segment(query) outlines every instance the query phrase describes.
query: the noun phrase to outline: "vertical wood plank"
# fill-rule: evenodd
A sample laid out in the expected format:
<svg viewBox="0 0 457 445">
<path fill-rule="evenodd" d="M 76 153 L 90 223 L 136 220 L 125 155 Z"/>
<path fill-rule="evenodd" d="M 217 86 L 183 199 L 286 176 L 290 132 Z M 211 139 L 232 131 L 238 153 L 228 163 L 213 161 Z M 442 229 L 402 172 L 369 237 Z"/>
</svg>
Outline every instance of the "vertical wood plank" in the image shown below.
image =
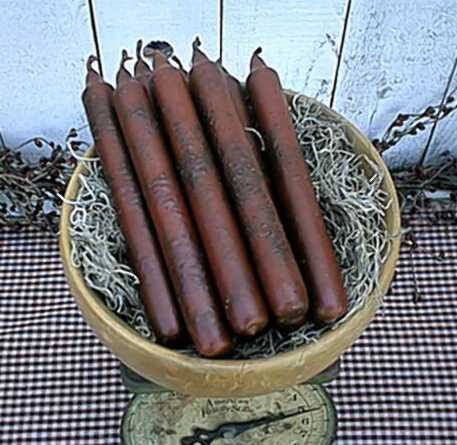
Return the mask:
<svg viewBox="0 0 457 445">
<path fill-rule="evenodd" d="M 86 121 L 80 97 L 84 83 L 84 65 L 87 55 L 93 50 L 88 11 L 85 1 L 63 0 L 19 1 L 1 2 L 0 27 L 0 53 L 2 57 L 0 68 L 0 127 L 9 145 L 14 145 L 26 139 L 40 135 L 61 143 L 70 128 L 83 125 Z"/>
<path fill-rule="evenodd" d="M 192 40 L 198 35 L 202 41 L 205 49 L 212 57 L 217 58 L 219 53 L 219 3 L 214 0 L 210 2 L 203 0 L 177 0 L 172 2 L 165 0 L 150 1 L 142 0 L 133 2 L 129 0 L 119 0 L 115 2 L 108 0 L 97 0 L 95 5 L 102 56 L 106 79 L 113 83 L 115 79 L 115 74 L 119 65 L 121 50 L 125 47 L 133 56 L 136 42 L 140 37 L 146 43 L 152 40 L 165 40 L 172 44 L 178 56 L 187 67 L 190 60 Z"/>
<path fill-rule="evenodd" d="M 246 2 L 235 0 L 224 0 L 224 26 L 223 60 L 226 67 L 242 80 L 247 76 L 250 56 L 256 47 L 263 46 L 265 60 L 279 72 L 284 87 L 299 91 L 328 103 L 330 97 L 341 34 L 343 27 L 346 0 L 301 1 L 291 0 L 280 1 L 272 0 L 257 0 Z"/>
<path fill-rule="evenodd" d="M 429 105 L 439 104 L 453 63 L 457 44 L 457 3 L 453 0 L 442 0 L 434 2 L 412 2 L 408 0 L 389 0 L 381 2 L 374 0 L 353 0 L 340 76 L 336 92 L 335 108 L 361 128 L 371 138 L 381 137 L 385 129 L 398 113 L 412 113 L 421 111 Z M 412 165 L 417 162 L 430 134 L 430 128 L 419 135 L 405 138 L 396 146 L 386 152 L 384 157 L 393 169 L 397 169 Z"/>
</svg>

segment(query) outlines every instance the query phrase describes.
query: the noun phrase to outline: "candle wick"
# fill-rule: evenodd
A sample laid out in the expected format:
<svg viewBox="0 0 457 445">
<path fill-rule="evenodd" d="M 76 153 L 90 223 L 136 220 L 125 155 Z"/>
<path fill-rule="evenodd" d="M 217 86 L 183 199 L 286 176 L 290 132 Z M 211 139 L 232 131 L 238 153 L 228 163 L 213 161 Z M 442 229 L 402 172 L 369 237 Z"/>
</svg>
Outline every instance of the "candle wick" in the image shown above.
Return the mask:
<svg viewBox="0 0 457 445">
<path fill-rule="evenodd" d="M 142 60 L 142 54 L 141 52 L 143 43 L 141 38 L 137 41 L 136 50 L 136 56 L 138 60 Z"/>
<path fill-rule="evenodd" d="M 125 68 L 125 66 L 124 66 L 126 61 L 134 59 L 133 58 L 133 57 L 128 55 L 128 53 L 126 49 L 124 49 L 122 50 L 121 63 L 121 67 Z"/>
<path fill-rule="evenodd" d="M 260 46 L 256 48 L 253 54 L 258 56 L 263 50 L 261 46 Z"/>
<path fill-rule="evenodd" d="M 128 60 L 132 60 L 132 57 L 128 55 L 128 54 L 127 50 L 123 49 L 122 52 L 120 65 L 116 78 L 117 85 L 119 86 L 123 83 L 127 81 L 131 80 L 132 77 L 130 72 L 126 69 L 125 64 Z"/>
<path fill-rule="evenodd" d="M 250 70 L 251 72 L 262 67 L 264 67 L 267 65 L 264 61 L 259 55 L 262 51 L 262 47 L 258 47 L 253 53 L 250 63 Z"/>
<path fill-rule="evenodd" d="M 187 71 L 185 70 L 183 65 L 181 61 L 177 56 L 173 55 L 171 58 L 178 66 L 180 70 L 187 74 Z"/>
<path fill-rule="evenodd" d="M 89 55 L 86 64 L 87 73 L 86 78 L 86 85 L 89 85 L 90 83 L 99 82 L 103 82 L 103 80 L 100 75 L 94 68 L 93 66 L 94 62 L 98 61 L 100 59 L 94 55 Z"/>
<path fill-rule="evenodd" d="M 86 64 L 87 71 L 93 70 L 94 71 L 95 71 L 92 65 L 96 61 L 98 61 L 98 59 L 95 55 L 91 54 L 88 58 Z"/>
<path fill-rule="evenodd" d="M 200 46 L 201 46 L 201 42 L 198 36 L 197 36 L 192 44 L 193 51 L 192 58 L 192 66 L 194 66 L 200 63 L 202 63 L 209 60 L 205 53 L 201 51 Z"/>
<path fill-rule="evenodd" d="M 151 70 L 149 66 L 143 58 L 142 53 L 142 47 L 143 43 L 141 39 L 137 41 L 136 50 L 136 54 L 137 60 L 134 67 L 134 72 L 135 76 L 147 75 L 151 73 Z"/>
<path fill-rule="evenodd" d="M 201 41 L 199 37 L 200 36 L 196 36 L 192 44 L 192 46 L 194 50 L 199 48 L 201 45 Z"/>
</svg>

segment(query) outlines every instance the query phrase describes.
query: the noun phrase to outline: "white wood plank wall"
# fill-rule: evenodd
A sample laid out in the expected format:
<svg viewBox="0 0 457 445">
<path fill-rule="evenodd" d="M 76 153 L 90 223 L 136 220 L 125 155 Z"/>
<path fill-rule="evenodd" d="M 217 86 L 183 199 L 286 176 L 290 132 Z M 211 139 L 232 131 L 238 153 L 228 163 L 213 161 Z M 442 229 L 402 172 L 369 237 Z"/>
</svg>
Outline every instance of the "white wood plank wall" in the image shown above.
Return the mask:
<svg viewBox="0 0 457 445">
<path fill-rule="evenodd" d="M 385 0 L 283 0 L 253 0 L 245 3 L 235 0 L 93 0 L 101 54 L 106 79 L 113 82 L 122 47 L 133 54 L 136 40 L 168 40 L 187 66 L 190 57 L 192 40 L 199 35 L 208 54 L 215 59 L 222 53 L 224 63 L 232 73 L 244 79 L 247 74 L 250 54 L 258 46 L 263 46 L 265 59 L 280 72 L 284 86 L 333 104 L 334 108 L 356 123 L 371 138 L 380 137 L 389 123 L 400 113 L 416 112 L 441 102 L 457 53 L 457 2 L 453 0 Z M 69 128 L 83 124 L 85 120 L 80 98 L 84 81 L 84 63 L 88 54 L 96 52 L 90 23 L 89 0 L 5 0 L 0 3 L 0 48 L 3 63 L 0 67 L 0 129 L 11 145 L 30 137 L 41 135 L 61 143 Z M 418 136 L 406 138 L 384 155 L 391 167 L 398 168 L 414 164 L 431 135 L 430 127 Z M 430 142 L 429 162 L 433 162 L 441 152 L 448 150 L 457 155 L 457 112 L 437 124 Z M 451 90 L 457 88 L 457 73 L 451 83 Z M 346 25 L 344 43 L 342 36 Z"/>
<path fill-rule="evenodd" d="M 152 40 L 165 40 L 172 44 L 178 56 L 186 66 L 190 60 L 193 40 L 198 35 L 209 55 L 215 58 L 219 57 L 219 5 L 217 1 L 193 0 L 157 0 L 153 1 L 145 0 L 132 2 L 131 0 L 97 0 L 95 4 L 102 58 L 106 79 L 113 83 L 118 69 L 122 47 L 128 49 L 130 55 L 134 55 L 136 43 L 140 37 L 146 43 Z"/>
<path fill-rule="evenodd" d="M 223 17 L 223 63 L 235 75 L 244 80 L 249 72 L 249 61 L 252 53 L 258 46 L 262 46 L 264 59 L 279 72 L 284 87 L 307 94 L 328 103 L 330 98 L 337 59 L 337 53 L 343 27 L 345 7 L 345 0 L 300 1 L 294 0 L 255 0 L 247 2 L 236 0 L 224 0 Z"/>
<path fill-rule="evenodd" d="M 13 146 L 28 138 L 41 135 L 57 141 L 62 141 L 70 128 L 79 126 L 85 122 L 84 113 L 80 98 L 84 82 L 84 65 L 86 57 L 93 49 L 88 9 L 85 1 L 57 0 L 45 0 L 41 1 L 27 0 L 16 1 L 2 0 L 0 4 L 0 52 L 2 62 L 0 66 L 0 128 L 7 142 Z"/>
<path fill-rule="evenodd" d="M 353 0 L 349 16 L 348 27 L 335 99 L 334 108 L 354 122 L 371 138 L 381 137 L 385 129 L 399 113 L 415 113 L 440 102 L 456 55 L 457 41 L 457 4 L 456 0 L 419 1 L 401 0 Z M 401 168 L 414 164 L 418 160 L 430 134 L 430 128 L 419 135 L 403 139 L 399 144 L 387 152 L 384 157 L 393 168 Z M 454 149 L 457 156 L 457 145 Z"/>
</svg>

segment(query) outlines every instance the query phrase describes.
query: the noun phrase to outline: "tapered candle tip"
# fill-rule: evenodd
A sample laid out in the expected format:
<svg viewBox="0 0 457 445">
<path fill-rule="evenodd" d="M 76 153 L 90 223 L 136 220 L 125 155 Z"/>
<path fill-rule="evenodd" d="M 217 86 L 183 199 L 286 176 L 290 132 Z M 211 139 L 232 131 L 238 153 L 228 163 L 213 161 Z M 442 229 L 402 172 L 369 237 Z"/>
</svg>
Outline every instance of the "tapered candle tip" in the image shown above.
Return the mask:
<svg viewBox="0 0 457 445">
<path fill-rule="evenodd" d="M 135 76 L 148 75 L 151 73 L 151 69 L 145 61 L 142 56 L 142 41 L 141 39 L 137 41 L 136 51 L 136 55 L 137 59 L 134 68 L 134 72 Z"/>
<path fill-rule="evenodd" d="M 153 65 L 154 69 L 158 69 L 162 66 L 170 66 L 170 65 L 166 56 L 159 50 L 153 50 L 152 53 Z"/>
<path fill-rule="evenodd" d="M 121 66 L 124 66 L 125 62 L 132 59 L 132 57 L 128 55 L 128 53 L 126 49 L 124 49 L 122 50 L 121 61 Z"/>
<path fill-rule="evenodd" d="M 209 60 L 205 53 L 204 53 L 200 50 L 201 42 L 198 36 L 197 36 L 194 41 L 192 45 L 193 49 L 192 60 L 192 66 L 194 66 L 200 63 L 202 63 Z"/>
<path fill-rule="evenodd" d="M 200 36 L 196 36 L 192 44 L 192 46 L 194 50 L 200 47 L 201 45 L 201 41 L 199 37 Z"/>
<path fill-rule="evenodd" d="M 87 60 L 86 65 L 87 72 L 86 77 L 86 85 L 88 85 L 91 83 L 96 83 L 103 82 L 103 80 L 99 73 L 94 69 L 93 64 L 94 62 L 98 61 L 98 58 L 94 55 L 90 55 Z"/>
<path fill-rule="evenodd" d="M 253 54 L 251 58 L 250 67 L 251 72 L 255 70 L 266 66 L 265 62 L 263 60 L 259 55 L 262 51 L 262 47 L 258 47 L 253 53 Z"/>
<path fill-rule="evenodd" d="M 93 70 L 92 64 L 96 61 L 98 61 L 98 59 L 95 55 L 91 54 L 88 58 L 86 64 L 87 71 Z"/>
<path fill-rule="evenodd" d="M 132 77 L 130 73 L 126 68 L 125 66 L 125 62 L 132 59 L 132 57 L 128 55 L 127 51 L 124 49 L 122 52 L 121 60 L 119 69 L 117 73 L 116 81 L 118 86 L 119 86 L 127 81 L 131 80 Z"/>
<path fill-rule="evenodd" d="M 169 58 L 173 55 L 174 51 L 173 47 L 167 42 L 165 41 L 151 41 L 144 47 L 143 54 L 145 58 L 152 58 L 153 52 L 156 51 L 160 51 L 168 58 Z"/>
</svg>

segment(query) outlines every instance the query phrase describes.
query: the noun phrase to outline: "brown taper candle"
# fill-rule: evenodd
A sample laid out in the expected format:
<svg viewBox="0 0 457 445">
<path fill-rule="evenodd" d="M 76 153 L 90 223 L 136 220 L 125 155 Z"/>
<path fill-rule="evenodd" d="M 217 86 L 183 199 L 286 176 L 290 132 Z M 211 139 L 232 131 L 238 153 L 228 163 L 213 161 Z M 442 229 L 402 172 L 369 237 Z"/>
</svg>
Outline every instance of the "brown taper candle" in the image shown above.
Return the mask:
<svg viewBox="0 0 457 445">
<path fill-rule="evenodd" d="M 252 251 L 259 275 L 271 308 L 279 324 L 290 326 L 299 325 L 305 321 L 308 304 L 306 288 L 273 203 L 270 197 L 264 177 L 256 160 L 228 90 L 224 74 L 216 63 L 210 61 L 199 49 L 197 40 L 194 47 L 190 80 L 191 90 L 203 116 L 222 165 L 224 176 L 233 196 Z"/>
<path fill-rule="evenodd" d="M 83 93 L 82 98 L 95 142 L 95 147 L 101 161 L 105 177 L 109 185 L 121 228 L 127 243 L 129 256 L 132 266 L 140 281 L 140 293 L 148 317 L 159 340 L 164 343 L 175 343 L 182 335 L 178 311 L 175 306 L 165 267 L 162 261 L 161 254 L 141 198 L 141 194 L 137 184 L 115 114 L 112 101 L 113 88 L 105 82 L 91 66 L 96 57 L 90 56 L 87 65 L 86 89 Z"/>
<path fill-rule="evenodd" d="M 152 111 L 150 101 L 143 85 L 131 76 L 123 65 L 127 57 L 124 51 L 123 60 L 117 75 L 117 86 L 114 96 L 114 105 L 151 217 L 153 221 L 187 329 L 197 349 L 202 355 L 210 357 L 222 355 L 230 351 L 231 341 L 216 303 L 216 297 L 212 288 L 203 251 L 179 184 L 158 123 Z"/>
<path fill-rule="evenodd" d="M 234 332 L 240 335 L 251 336 L 264 329 L 268 321 L 268 314 L 258 286 L 234 215 L 231 209 L 212 155 L 186 83 L 180 71 L 172 66 L 160 52 L 155 52 L 152 85 L 164 128 L 168 136 L 177 164 L 181 179 L 188 197 L 193 216 L 200 234 L 227 318 Z"/>
<path fill-rule="evenodd" d="M 138 40 L 136 48 L 136 61 L 134 67 L 134 71 L 135 79 L 139 81 L 144 87 L 151 101 L 150 105 L 154 113 L 155 112 L 154 99 L 152 95 L 151 81 L 152 79 L 152 71 L 149 66 L 143 58 L 141 54 L 142 50 L 142 40 Z"/>
<path fill-rule="evenodd" d="M 251 61 L 251 71 L 247 81 L 247 86 L 258 123 L 266 140 L 269 162 L 277 190 L 278 204 L 283 210 L 287 227 L 290 232 L 298 259 L 305 276 L 306 282 L 309 286 L 311 311 L 320 322 L 332 322 L 347 311 L 347 296 L 343 284 L 341 272 L 337 262 L 332 244 L 326 230 L 325 223 L 319 207 L 306 163 L 301 152 L 289 113 L 287 103 L 283 92 L 278 74 L 259 57 L 259 49 L 254 52 Z"/>
</svg>

